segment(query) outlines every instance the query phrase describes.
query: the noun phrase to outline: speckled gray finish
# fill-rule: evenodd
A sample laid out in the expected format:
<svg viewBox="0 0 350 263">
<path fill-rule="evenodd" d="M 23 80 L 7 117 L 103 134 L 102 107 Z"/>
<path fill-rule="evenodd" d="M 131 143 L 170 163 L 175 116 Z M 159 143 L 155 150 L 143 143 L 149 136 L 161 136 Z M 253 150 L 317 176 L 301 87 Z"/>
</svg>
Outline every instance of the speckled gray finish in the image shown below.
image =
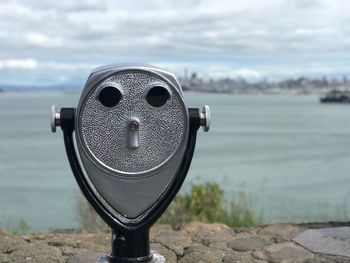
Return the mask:
<svg viewBox="0 0 350 263">
<path fill-rule="evenodd" d="M 166 83 L 153 75 L 140 72 L 122 72 L 108 78 L 91 90 L 81 106 L 79 114 L 79 124 L 83 140 L 91 154 L 103 165 L 112 170 L 127 174 L 129 176 L 133 173 L 138 173 L 150 170 L 158 166 L 167 161 L 176 150 L 182 141 L 185 131 L 185 110 L 179 93 Z M 100 87 L 106 84 L 111 84 L 118 87 L 122 94 L 122 99 L 116 107 L 108 108 L 102 105 L 97 98 Z M 148 88 L 158 85 L 168 88 L 171 96 L 167 103 L 161 107 L 154 107 L 148 104 L 145 97 Z M 129 117 L 137 117 L 140 121 L 140 147 L 136 149 L 129 149 L 127 146 L 127 126 Z"/>
</svg>

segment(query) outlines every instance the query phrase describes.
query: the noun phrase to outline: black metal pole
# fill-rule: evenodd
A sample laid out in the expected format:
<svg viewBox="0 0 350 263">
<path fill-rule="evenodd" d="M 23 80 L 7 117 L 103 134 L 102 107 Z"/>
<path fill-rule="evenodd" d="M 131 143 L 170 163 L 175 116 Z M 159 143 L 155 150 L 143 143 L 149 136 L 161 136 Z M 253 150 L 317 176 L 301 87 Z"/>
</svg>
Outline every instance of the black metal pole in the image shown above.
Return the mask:
<svg viewBox="0 0 350 263">
<path fill-rule="evenodd" d="M 152 262 L 152 254 L 150 251 L 149 233 L 149 229 L 142 230 L 136 231 L 126 232 L 118 230 L 117 231 L 113 231 L 112 236 L 112 252 L 110 257 L 112 262 L 119 263 L 141 262 L 143 263 Z"/>
</svg>

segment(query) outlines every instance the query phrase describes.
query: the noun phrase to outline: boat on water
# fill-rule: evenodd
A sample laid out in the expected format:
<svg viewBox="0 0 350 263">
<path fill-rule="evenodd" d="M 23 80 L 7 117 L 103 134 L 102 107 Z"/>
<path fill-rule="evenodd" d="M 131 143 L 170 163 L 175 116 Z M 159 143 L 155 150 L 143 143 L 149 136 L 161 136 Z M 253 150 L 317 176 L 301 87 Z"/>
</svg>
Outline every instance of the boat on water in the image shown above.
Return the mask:
<svg viewBox="0 0 350 263">
<path fill-rule="evenodd" d="M 320 102 L 325 103 L 350 103 L 350 91 L 346 91 L 332 90 L 324 96 L 322 97 L 320 97 Z"/>
</svg>

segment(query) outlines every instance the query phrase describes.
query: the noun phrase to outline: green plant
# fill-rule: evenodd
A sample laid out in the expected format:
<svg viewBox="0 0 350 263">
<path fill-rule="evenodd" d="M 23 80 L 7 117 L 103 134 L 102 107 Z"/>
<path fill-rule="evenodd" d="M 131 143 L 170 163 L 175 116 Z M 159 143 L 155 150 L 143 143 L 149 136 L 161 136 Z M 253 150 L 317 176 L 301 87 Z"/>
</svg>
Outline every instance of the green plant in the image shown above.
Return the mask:
<svg viewBox="0 0 350 263">
<path fill-rule="evenodd" d="M 250 208 L 250 200 L 244 193 L 240 193 L 236 200 L 230 202 L 228 208 L 225 205 L 223 198 L 223 191 L 217 183 L 206 183 L 192 186 L 190 194 L 178 195 L 160 219 L 159 222 L 169 224 L 175 229 L 178 229 L 183 223 L 191 221 L 197 221 L 207 223 L 212 223 L 217 222 L 226 224 L 232 227 L 247 227 L 259 224 L 259 220 Z"/>
<path fill-rule="evenodd" d="M 228 220 L 226 224 L 232 227 L 248 227 L 257 225 L 261 222 L 260 221 L 257 216 L 256 217 L 250 208 L 250 203 L 251 203 L 249 199 L 245 193 L 241 192 L 236 199 L 230 203 Z"/>
<path fill-rule="evenodd" d="M 12 233 L 14 234 L 21 235 L 28 234 L 30 230 L 30 227 L 27 221 L 23 219 L 20 219 L 20 220 L 17 226 L 10 228 Z"/>
<path fill-rule="evenodd" d="M 192 221 L 211 222 L 225 222 L 227 218 L 227 213 L 223 205 L 223 192 L 217 184 L 211 183 L 205 183 L 207 184 L 197 185 L 193 186 L 190 195 L 186 195 L 182 198 L 185 200 L 185 207 L 189 214 Z"/>
</svg>

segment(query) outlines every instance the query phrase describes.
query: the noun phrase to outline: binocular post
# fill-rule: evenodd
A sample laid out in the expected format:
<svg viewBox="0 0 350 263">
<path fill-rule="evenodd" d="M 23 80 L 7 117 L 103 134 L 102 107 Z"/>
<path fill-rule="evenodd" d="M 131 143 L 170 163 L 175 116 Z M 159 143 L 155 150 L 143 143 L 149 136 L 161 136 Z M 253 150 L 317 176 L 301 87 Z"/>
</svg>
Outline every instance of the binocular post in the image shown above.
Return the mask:
<svg viewBox="0 0 350 263">
<path fill-rule="evenodd" d="M 149 233 L 149 229 L 142 231 L 138 231 L 126 233 L 122 233 L 121 231 L 114 231 L 112 234 L 112 250 L 110 258 L 111 258 L 112 262 L 124 262 L 134 262 L 136 258 L 137 262 L 151 262 L 152 258 L 152 254 L 150 251 Z M 130 261 L 131 258 L 133 261 Z"/>
<path fill-rule="evenodd" d="M 87 183 L 80 165 L 74 146 L 73 134 L 75 119 L 75 108 L 62 108 L 59 114 L 59 120 L 57 120 L 63 131 L 66 151 L 69 162 L 77 182 L 84 195 L 97 212 L 112 229 L 112 248 L 111 255 L 103 257 L 97 263 L 164 263 L 165 259 L 160 254 L 150 252 L 149 229 L 152 226 L 165 210 L 173 199 L 180 188 L 185 178 L 193 156 L 196 140 L 197 131 L 201 125 L 200 109 L 189 108 L 190 126 L 189 139 L 187 143 L 185 154 L 180 167 L 177 173 L 176 179 L 172 184 L 167 195 L 164 195 L 157 204 L 155 210 L 151 213 L 146 214 L 142 220 L 137 225 L 128 225 L 118 221 L 98 199 Z"/>
<path fill-rule="evenodd" d="M 133 263 L 137 262 L 142 263 L 164 263 L 165 259 L 161 256 L 157 254 L 153 254 L 150 250 L 149 233 L 149 229 L 143 231 L 136 231 L 128 233 L 123 233 L 119 231 L 113 231 L 112 236 L 112 248 L 111 255 L 103 257 L 99 259 L 98 263 Z"/>
</svg>

